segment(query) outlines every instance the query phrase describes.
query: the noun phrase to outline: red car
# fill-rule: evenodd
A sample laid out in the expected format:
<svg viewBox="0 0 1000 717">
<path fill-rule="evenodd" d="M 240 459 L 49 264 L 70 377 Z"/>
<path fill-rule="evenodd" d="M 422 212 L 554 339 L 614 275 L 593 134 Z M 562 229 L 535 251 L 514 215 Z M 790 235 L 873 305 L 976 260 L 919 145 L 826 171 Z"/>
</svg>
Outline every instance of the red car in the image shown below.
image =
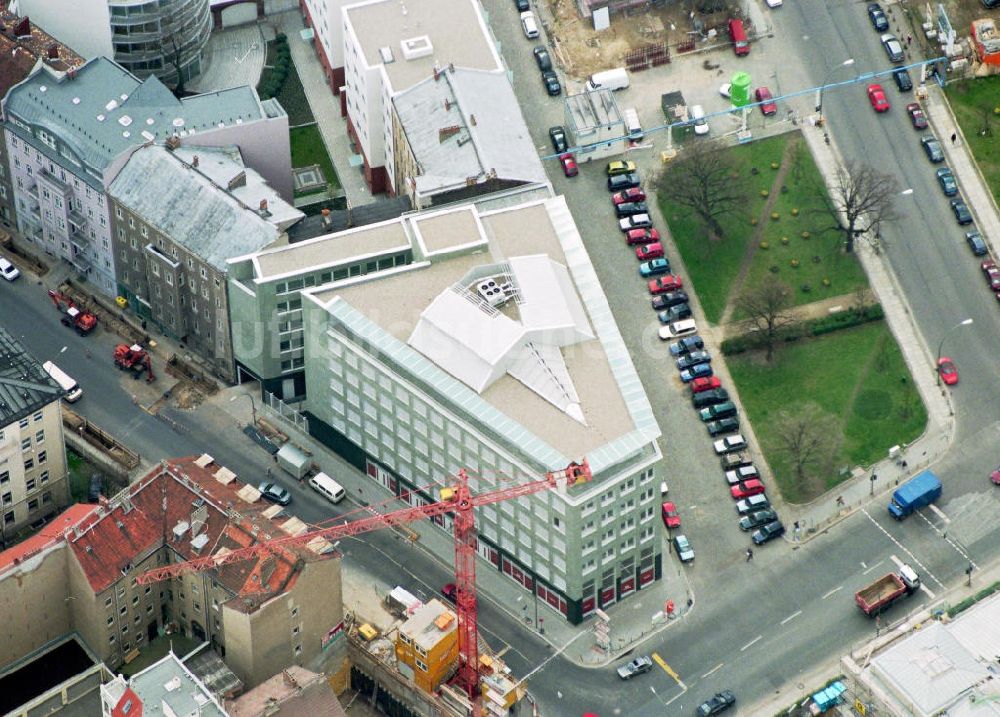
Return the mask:
<svg viewBox="0 0 1000 717">
<path fill-rule="evenodd" d="M 709 377 L 700 377 L 693 380 L 689 385 L 693 394 L 695 394 L 710 390 L 721 388 L 721 380 L 716 376 Z"/>
<path fill-rule="evenodd" d="M 986 279 L 991 289 L 996 292 L 1000 290 L 1000 267 L 997 267 L 992 259 L 987 259 L 982 261 L 980 265 Z"/>
<path fill-rule="evenodd" d="M 735 499 L 743 499 L 754 495 L 763 494 L 765 490 L 764 484 L 759 480 L 755 479 L 751 479 L 731 487 L 731 496 Z"/>
<path fill-rule="evenodd" d="M 661 507 L 662 513 L 662 518 L 666 527 L 669 528 L 679 528 L 681 524 L 680 518 L 677 512 L 675 504 L 671 502 L 664 502 Z"/>
<path fill-rule="evenodd" d="M 645 244 L 661 241 L 658 230 L 650 228 L 645 229 L 632 229 L 626 232 L 625 237 L 628 245 Z"/>
<path fill-rule="evenodd" d="M 612 195 L 612 200 L 615 205 L 632 202 L 642 201 L 646 199 L 646 196 L 644 192 L 641 188 L 636 187 L 623 190 Z"/>
<path fill-rule="evenodd" d="M 755 91 L 755 97 L 757 102 L 762 103 L 759 108 L 764 116 L 771 116 L 777 113 L 777 104 L 773 101 L 771 91 L 766 87 L 758 87 Z"/>
<path fill-rule="evenodd" d="M 867 91 L 870 102 L 874 110 L 878 113 L 887 112 L 890 108 L 890 104 L 881 85 L 877 84 L 868 85 Z"/>
<path fill-rule="evenodd" d="M 657 242 L 655 243 L 651 243 L 643 246 L 637 247 L 635 252 L 638 259 L 645 260 L 664 257 L 664 251 L 661 243 Z"/>
<path fill-rule="evenodd" d="M 441 591 L 444 596 L 452 603 L 456 603 L 457 599 L 457 587 L 455 583 L 447 583 L 442 587 Z"/>
<path fill-rule="evenodd" d="M 959 378 L 958 373 L 953 361 L 947 357 L 941 357 L 938 361 L 938 372 L 941 379 L 946 385 L 954 385 L 958 383 Z"/>
<path fill-rule="evenodd" d="M 566 177 L 572 177 L 578 175 L 578 166 L 572 153 L 567 153 L 559 156 L 560 162 L 563 170 Z"/>
<path fill-rule="evenodd" d="M 659 294 L 680 289 L 683 285 L 681 278 L 675 275 L 670 274 L 666 274 L 649 282 L 648 287 L 651 294 Z"/>
<path fill-rule="evenodd" d="M 918 130 L 922 130 L 928 128 L 928 122 L 919 104 L 915 103 L 906 105 L 906 111 L 914 128 Z"/>
<path fill-rule="evenodd" d="M 992 472 L 990 477 L 993 484 L 1000 485 L 1000 465 L 999 467 Z"/>
</svg>

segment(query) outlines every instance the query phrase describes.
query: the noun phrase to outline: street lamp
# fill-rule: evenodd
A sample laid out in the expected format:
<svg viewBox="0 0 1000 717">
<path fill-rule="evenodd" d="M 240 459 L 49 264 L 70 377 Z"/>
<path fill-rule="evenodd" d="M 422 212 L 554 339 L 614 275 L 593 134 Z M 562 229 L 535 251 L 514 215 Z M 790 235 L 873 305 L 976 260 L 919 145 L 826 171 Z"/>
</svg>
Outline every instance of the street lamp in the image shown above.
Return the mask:
<svg viewBox="0 0 1000 717">
<path fill-rule="evenodd" d="M 238 394 L 230 398 L 230 402 L 237 400 L 241 396 L 245 396 L 249 398 L 251 403 L 253 425 L 255 429 L 257 425 L 256 409 L 255 402 L 252 394 Z"/>
<path fill-rule="evenodd" d="M 940 385 L 940 374 L 939 365 L 942 353 L 944 342 L 951 333 L 961 327 L 973 324 L 973 319 L 970 317 L 960 322 L 953 326 L 944 333 L 938 347 L 937 354 L 937 360 L 935 364 L 935 370 L 937 374 L 937 385 Z"/>
<path fill-rule="evenodd" d="M 816 110 L 819 115 L 819 124 L 822 124 L 823 120 L 822 109 L 822 100 L 823 92 L 831 76 L 838 68 L 843 67 L 852 66 L 855 62 L 854 58 L 849 58 L 829 69 L 822 84 L 817 90 L 816 103 Z"/>
</svg>

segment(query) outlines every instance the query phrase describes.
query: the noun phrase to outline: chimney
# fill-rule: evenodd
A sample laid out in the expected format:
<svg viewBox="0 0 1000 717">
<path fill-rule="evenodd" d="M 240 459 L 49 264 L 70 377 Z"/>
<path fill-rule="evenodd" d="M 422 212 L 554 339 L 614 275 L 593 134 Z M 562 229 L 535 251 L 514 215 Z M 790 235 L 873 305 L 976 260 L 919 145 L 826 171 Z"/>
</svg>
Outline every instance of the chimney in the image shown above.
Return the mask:
<svg viewBox="0 0 1000 717">
<path fill-rule="evenodd" d="M 50 59 L 58 59 L 59 55 L 59 50 L 58 45 L 52 44 L 54 45 L 49 46 L 47 50 L 47 57 Z"/>
<path fill-rule="evenodd" d="M 179 147 L 181 143 L 179 137 L 175 134 L 168 137 L 165 142 L 167 149 L 174 150 Z"/>
<path fill-rule="evenodd" d="M 470 123 L 473 127 L 477 125 L 476 119 L 474 114 L 470 114 Z"/>
<path fill-rule="evenodd" d="M 446 111 L 450 111 L 450 101 L 446 98 L 444 102 L 445 109 Z"/>
<path fill-rule="evenodd" d="M 199 157 L 198 155 L 194 155 L 192 161 L 192 167 L 197 168 L 198 168 L 199 164 Z"/>
<path fill-rule="evenodd" d="M 259 211 L 264 212 L 268 211 L 268 201 L 265 199 L 261 199 L 259 205 Z"/>
<path fill-rule="evenodd" d="M 25 16 L 22 20 L 15 25 L 14 30 L 15 35 L 19 38 L 30 37 L 31 35 L 31 27 L 29 17 Z"/>
<path fill-rule="evenodd" d="M 461 128 L 456 125 L 439 129 L 439 143 L 442 143 L 451 137 L 459 133 Z"/>
<path fill-rule="evenodd" d="M 448 70 L 453 74 L 455 70 L 454 64 L 453 63 L 449 63 Z"/>
</svg>

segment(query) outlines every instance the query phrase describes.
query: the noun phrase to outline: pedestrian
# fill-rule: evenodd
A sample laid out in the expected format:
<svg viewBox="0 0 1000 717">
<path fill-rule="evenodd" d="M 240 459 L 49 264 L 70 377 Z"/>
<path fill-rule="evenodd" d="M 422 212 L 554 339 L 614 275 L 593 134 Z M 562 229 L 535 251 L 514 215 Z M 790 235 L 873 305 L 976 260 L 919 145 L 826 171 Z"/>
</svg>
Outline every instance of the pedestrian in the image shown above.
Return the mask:
<svg viewBox="0 0 1000 717">
<path fill-rule="evenodd" d="M 956 143 L 957 139 L 957 132 L 953 132 L 951 135 L 951 142 L 953 146 Z"/>
<path fill-rule="evenodd" d="M 746 553 L 746 561 L 749 562 L 753 559 L 753 552 L 752 548 L 747 548 Z"/>
<path fill-rule="evenodd" d="M 843 507 L 845 503 L 844 504 L 844 500 L 842 496 L 838 496 L 836 500 L 836 504 L 839 506 Z"/>
<path fill-rule="evenodd" d="M 266 476 L 269 480 L 271 477 L 271 469 L 269 466 L 266 470 Z"/>
<path fill-rule="evenodd" d="M 907 46 L 910 46 L 912 42 L 912 35 L 908 35 L 907 38 Z"/>
<path fill-rule="evenodd" d="M 907 461 L 903 460 L 901 463 L 901 467 L 904 471 L 908 468 L 908 464 Z"/>
</svg>

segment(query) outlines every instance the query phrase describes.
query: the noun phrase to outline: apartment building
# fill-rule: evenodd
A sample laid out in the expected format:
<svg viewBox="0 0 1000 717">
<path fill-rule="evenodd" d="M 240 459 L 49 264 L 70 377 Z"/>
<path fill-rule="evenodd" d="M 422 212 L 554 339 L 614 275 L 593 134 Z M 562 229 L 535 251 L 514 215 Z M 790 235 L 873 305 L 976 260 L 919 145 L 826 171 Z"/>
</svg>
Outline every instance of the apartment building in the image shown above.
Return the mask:
<svg viewBox="0 0 1000 717">
<path fill-rule="evenodd" d="M 228 713 L 210 689 L 171 651 L 158 661 L 127 678 L 120 674 L 100 686 L 101 717 L 127 717 L 131 714 L 196 715 L 200 717 L 230 717 Z"/>
<path fill-rule="evenodd" d="M 286 229 L 305 215 L 282 200 L 261 176 L 245 165 L 238 148 L 148 146 L 135 150 L 108 189 L 111 211 L 118 294 L 127 299 L 129 309 L 145 320 L 153 322 L 162 333 L 181 342 L 208 362 L 218 375 L 230 381 L 235 377 L 229 321 L 226 262 L 229 257 L 250 253 L 287 240 Z"/>
<path fill-rule="evenodd" d="M 136 147 L 153 142 L 178 141 L 184 146 L 238 146 L 247 164 L 257 170 L 282 197 L 291 200 L 292 190 L 287 115 L 276 100 L 261 101 L 249 86 L 178 99 L 154 76 L 142 81 L 108 59 L 97 58 L 74 70 L 58 74 L 44 65 L 10 91 L 4 102 L 5 123 L 4 134 L 20 234 L 38 250 L 67 261 L 100 292 L 110 297 L 116 296 L 116 268 L 107 188 Z"/>
<path fill-rule="evenodd" d="M 60 402 L 63 391 L 47 374 L 41 365 L 13 335 L 0 326 L 0 509 L 2 516 L 0 523 L 0 543 L 6 545 L 20 530 L 43 522 L 57 513 L 70 501 Z"/>
<path fill-rule="evenodd" d="M 662 544 L 657 518 L 659 429 L 564 199 L 524 191 L 522 203 L 514 196 L 428 211 L 235 259 L 229 273 L 234 355 L 242 369 L 265 379 L 265 388 L 291 391 L 285 398 L 304 395 L 310 433 L 345 458 L 388 494 L 415 505 L 434 501 L 434 490 L 462 467 L 472 472 L 474 491 L 533 479 L 586 456 L 595 480 L 562 493 L 550 491 L 482 509 L 477 515 L 479 557 L 573 623 L 661 578 Z M 294 339 L 297 347 L 283 354 L 276 344 Z M 438 527 L 451 529 L 447 518 Z"/>
<path fill-rule="evenodd" d="M 211 0 L 14 0 L 19 12 L 30 17 L 47 31 L 71 46 L 87 58 L 102 57 L 113 60 L 137 77 L 143 78 L 154 75 L 172 86 L 201 74 L 204 50 L 212 28 Z"/>
</svg>

